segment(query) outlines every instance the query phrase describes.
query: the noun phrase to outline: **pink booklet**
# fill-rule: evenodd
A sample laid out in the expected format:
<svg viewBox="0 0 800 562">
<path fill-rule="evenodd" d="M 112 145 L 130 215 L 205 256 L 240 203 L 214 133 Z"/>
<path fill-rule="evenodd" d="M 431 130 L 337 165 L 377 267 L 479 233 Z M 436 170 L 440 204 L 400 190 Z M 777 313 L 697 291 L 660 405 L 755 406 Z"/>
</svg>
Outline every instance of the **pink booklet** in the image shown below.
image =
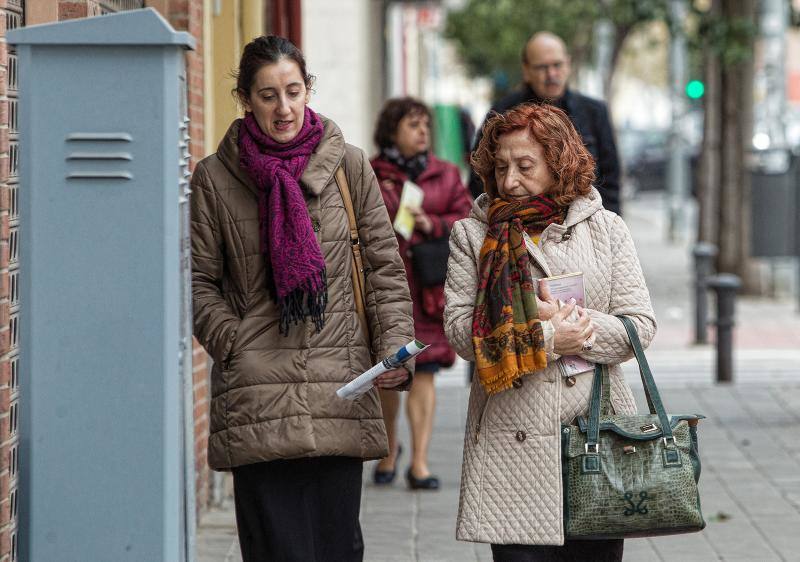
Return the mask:
<svg viewBox="0 0 800 562">
<path fill-rule="evenodd" d="M 572 273 L 540 279 L 539 283 L 546 283 L 553 298 L 557 300 L 561 307 L 573 297 L 579 307 L 585 307 L 585 292 L 583 276 L 582 272 Z M 593 370 L 595 365 L 576 355 L 562 356 L 557 363 L 563 376 L 567 377 Z"/>
</svg>

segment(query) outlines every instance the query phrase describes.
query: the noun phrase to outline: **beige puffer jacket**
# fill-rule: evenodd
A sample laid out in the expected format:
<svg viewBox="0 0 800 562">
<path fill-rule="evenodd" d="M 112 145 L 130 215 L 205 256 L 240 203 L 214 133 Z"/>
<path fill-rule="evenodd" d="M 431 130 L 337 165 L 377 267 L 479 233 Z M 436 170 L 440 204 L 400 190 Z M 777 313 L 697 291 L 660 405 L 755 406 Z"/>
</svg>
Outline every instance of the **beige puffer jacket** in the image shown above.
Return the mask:
<svg viewBox="0 0 800 562">
<path fill-rule="evenodd" d="M 316 334 L 312 321 L 291 327 L 287 338 L 279 334 L 279 310 L 268 292 L 264 260 L 259 248 L 257 189 L 239 165 L 238 138 L 239 120 L 233 123 L 216 152 L 198 164 L 192 180 L 193 193 L 191 202 L 194 334 L 214 359 L 208 457 L 211 468 L 222 469 L 268 460 L 321 456 L 348 456 L 370 459 L 386 456 L 388 447 L 377 390 L 372 390 L 354 402 L 337 398 L 335 390 L 371 366 L 368 344 L 354 307 L 348 220 L 334 176 L 340 164 L 344 166 L 358 220 L 367 284 L 367 313 L 373 339 L 372 348 L 381 357 L 391 353 L 414 337 L 408 287 L 396 240 L 375 176 L 363 151 L 346 144 L 337 125 L 323 117 L 324 134 L 301 179 L 311 218 L 326 262 L 328 295 L 324 329 Z"/>
<path fill-rule="evenodd" d="M 592 374 L 579 374 L 575 386 L 568 386 L 554 361 L 559 357 L 553 353 L 553 330 L 549 321 L 544 323 L 548 365 L 543 371 L 523 377 L 515 387 L 488 398 L 476 376 L 472 384 L 467 414 L 457 532 L 458 540 L 504 544 L 564 544 L 563 531 L 560 424 L 587 412 Z M 533 257 L 535 278 L 581 271 L 584 275 L 587 304 L 597 337 L 592 350 L 581 355 L 594 363 L 611 364 L 612 406 L 619 413 L 634 413 L 637 407 L 618 364 L 633 357 L 623 325 L 614 315 L 625 314 L 632 319 L 646 348 L 656 332 L 655 318 L 634 245 L 623 219 L 602 207 L 599 193 L 593 189 L 591 193 L 572 202 L 564 225 L 552 224 L 545 229 Z M 446 288 L 445 329 L 451 343 L 462 358 L 474 361 L 471 333 L 473 310 L 477 289 L 477 261 L 487 230 L 488 195 L 483 195 L 477 199 L 470 217 L 456 223 L 450 238 L 451 251 Z"/>
</svg>

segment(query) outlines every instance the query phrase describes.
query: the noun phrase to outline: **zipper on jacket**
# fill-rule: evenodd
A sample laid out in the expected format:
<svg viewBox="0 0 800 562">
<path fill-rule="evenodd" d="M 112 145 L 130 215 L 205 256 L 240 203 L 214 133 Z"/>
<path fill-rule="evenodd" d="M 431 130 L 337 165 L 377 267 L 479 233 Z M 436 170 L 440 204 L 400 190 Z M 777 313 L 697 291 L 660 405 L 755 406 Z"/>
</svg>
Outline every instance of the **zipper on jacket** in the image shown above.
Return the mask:
<svg viewBox="0 0 800 562">
<path fill-rule="evenodd" d="M 488 396 L 486 401 L 481 412 L 478 422 L 476 426 L 475 441 L 476 445 L 479 442 L 480 434 L 486 414 L 488 409 L 489 403 L 492 397 L 492 395 Z"/>
</svg>

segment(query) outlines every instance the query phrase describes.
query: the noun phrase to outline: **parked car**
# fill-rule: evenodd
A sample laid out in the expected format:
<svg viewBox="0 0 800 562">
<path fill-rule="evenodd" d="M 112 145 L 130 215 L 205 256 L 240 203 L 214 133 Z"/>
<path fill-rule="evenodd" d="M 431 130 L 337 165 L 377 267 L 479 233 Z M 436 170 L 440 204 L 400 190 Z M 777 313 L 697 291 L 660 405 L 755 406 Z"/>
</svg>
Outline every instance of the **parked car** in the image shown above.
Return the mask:
<svg viewBox="0 0 800 562">
<path fill-rule="evenodd" d="M 618 132 L 618 141 L 623 170 L 623 184 L 626 193 L 632 196 L 641 191 L 662 191 L 668 189 L 667 179 L 670 153 L 669 148 L 669 130 L 665 129 L 639 130 L 633 129 L 623 129 Z M 699 144 L 690 142 L 689 156 L 690 160 L 690 193 L 695 194 L 693 179 L 699 157 Z"/>
</svg>

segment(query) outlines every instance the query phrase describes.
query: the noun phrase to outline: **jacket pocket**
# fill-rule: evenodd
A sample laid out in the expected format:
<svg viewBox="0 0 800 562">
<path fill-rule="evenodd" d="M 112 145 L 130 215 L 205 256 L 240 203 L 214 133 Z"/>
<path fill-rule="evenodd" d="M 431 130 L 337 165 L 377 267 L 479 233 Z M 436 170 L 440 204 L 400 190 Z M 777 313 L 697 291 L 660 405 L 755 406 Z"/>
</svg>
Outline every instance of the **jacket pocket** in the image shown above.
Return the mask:
<svg viewBox="0 0 800 562">
<path fill-rule="evenodd" d="M 238 328 L 242 321 L 239 321 L 235 327 L 230 332 L 219 357 L 214 357 L 216 363 L 217 360 L 223 370 L 227 369 L 234 349 L 238 333 Z"/>
<path fill-rule="evenodd" d="M 224 369 L 228 369 L 232 360 L 251 343 L 262 334 L 269 329 L 270 325 L 264 317 L 257 317 L 253 318 L 245 316 L 239 323 L 233 335 L 233 339 L 222 365 Z M 257 318 L 264 321 L 263 325 L 256 328 L 252 326 Z"/>
<path fill-rule="evenodd" d="M 489 405 L 493 396 L 489 395 L 481 408 L 481 412 L 478 418 L 478 421 L 475 427 L 475 435 L 474 439 L 475 443 L 478 443 L 480 439 L 480 435 L 482 430 L 486 431 L 486 416 Z"/>
</svg>

